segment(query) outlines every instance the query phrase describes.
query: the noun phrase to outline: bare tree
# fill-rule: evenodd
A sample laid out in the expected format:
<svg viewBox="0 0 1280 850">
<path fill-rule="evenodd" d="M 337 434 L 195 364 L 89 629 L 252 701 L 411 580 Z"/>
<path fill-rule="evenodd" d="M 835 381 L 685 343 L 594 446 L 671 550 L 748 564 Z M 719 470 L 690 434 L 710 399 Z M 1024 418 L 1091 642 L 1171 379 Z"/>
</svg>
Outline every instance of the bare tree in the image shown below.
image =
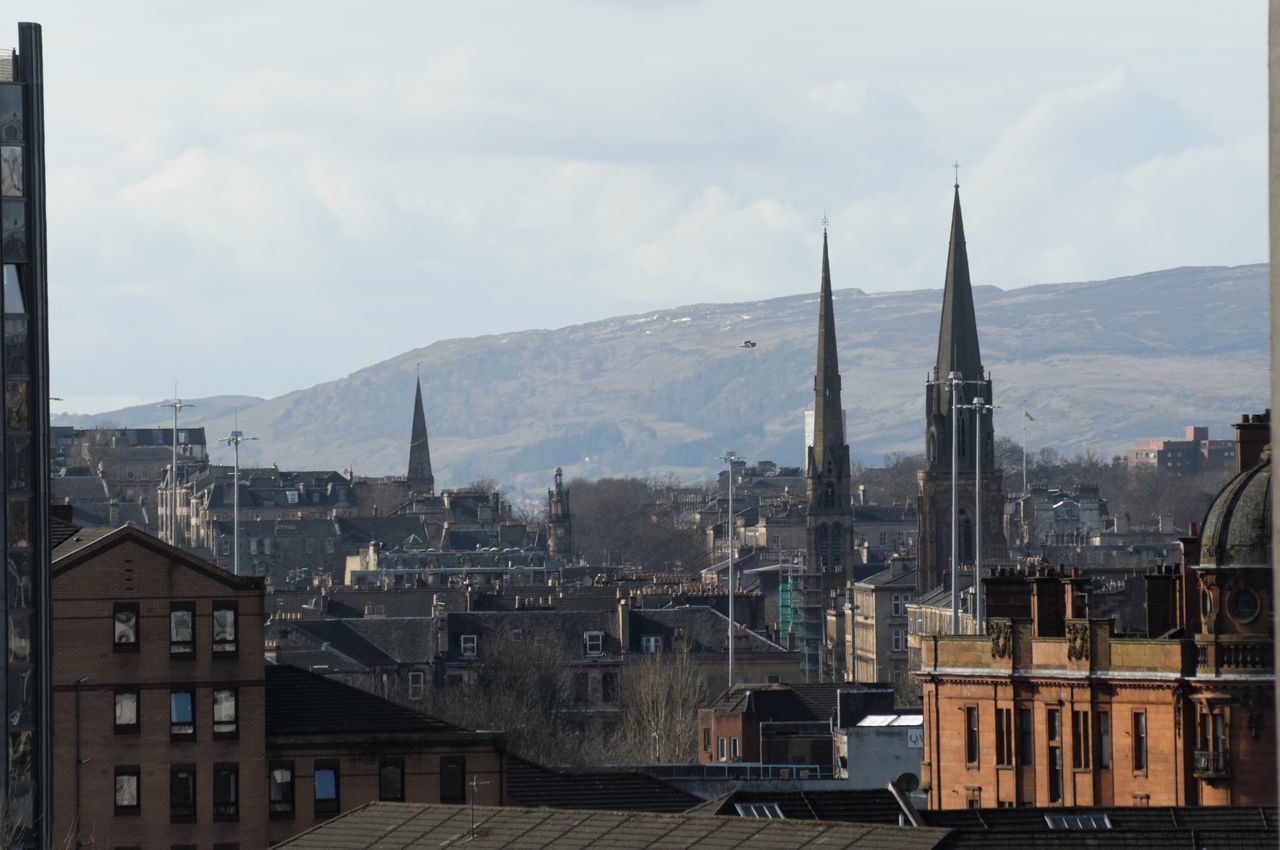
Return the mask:
<svg viewBox="0 0 1280 850">
<path fill-rule="evenodd" d="M 679 645 L 670 651 L 650 654 L 626 669 L 623 681 L 623 721 L 616 761 L 643 763 L 689 763 L 697 760 L 698 710 L 708 705 L 708 693 L 704 676 L 685 645 Z"/>
</svg>

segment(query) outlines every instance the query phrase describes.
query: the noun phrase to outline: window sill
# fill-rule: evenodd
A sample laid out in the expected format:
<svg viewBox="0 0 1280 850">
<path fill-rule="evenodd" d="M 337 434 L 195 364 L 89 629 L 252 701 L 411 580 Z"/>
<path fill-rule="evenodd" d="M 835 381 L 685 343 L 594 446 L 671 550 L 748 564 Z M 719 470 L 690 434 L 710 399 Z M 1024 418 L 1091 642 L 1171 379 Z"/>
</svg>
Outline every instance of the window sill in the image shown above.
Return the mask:
<svg viewBox="0 0 1280 850">
<path fill-rule="evenodd" d="M 1012 764 L 996 764 L 995 766 L 997 770 L 1010 771 L 1016 769 L 1016 766 Z"/>
</svg>

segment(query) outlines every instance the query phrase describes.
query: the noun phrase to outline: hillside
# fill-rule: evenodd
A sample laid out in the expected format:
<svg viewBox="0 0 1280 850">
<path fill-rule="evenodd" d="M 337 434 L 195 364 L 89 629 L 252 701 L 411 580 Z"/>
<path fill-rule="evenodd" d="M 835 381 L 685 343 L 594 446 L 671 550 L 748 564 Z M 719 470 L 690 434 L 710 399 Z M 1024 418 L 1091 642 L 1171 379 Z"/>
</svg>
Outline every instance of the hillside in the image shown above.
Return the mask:
<svg viewBox="0 0 1280 850">
<path fill-rule="evenodd" d="M 803 409 L 811 401 L 817 319 L 816 274 L 813 294 L 737 304 L 702 304 L 560 328 L 436 342 L 330 382 L 250 404 L 239 411 L 240 429 L 261 439 L 241 448 L 244 463 L 276 462 L 285 467 L 354 468 L 358 475 L 400 472 L 405 467 L 415 371 L 421 371 L 438 486 L 457 485 L 487 475 L 529 495 L 546 486 L 556 465 L 570 477 L 669 472 L 698 479 L 712 473 L 716 455 L 731 448 L 743 456 L 799 465 L 803 449 Z M 1268 273 L 1266 265 L 1175 269 L 1099 282 L 1039 285 L 1007 291 L 988 286 L 975 289 L 983 358 L 994 379 L 997 434 L 1021 439 L 1021 409 L 1036 417 L 1028 442 L 1069 452 L 1087 448 L 1117 453 L 1137 437 L 1178 435 L 1185 424 L 1208 424 L 1222 437 L 1239 413 L 1268 407 Z M 851 451 L 866 463 L 878 464 L 885 453 L 922 449 L 923 383 L 935 357 L 941 290 L 877 293 L 842 288 L 834 294 Z M 209 404 L 191 413 L 216 436 L 232 428 L 230 412 Z M 130 424 L 122 410 L 93 417 Z M 753 350 L 739 347 L 746 338 L 759 343 Z M 835 283 L 854 278 L 836 271 Z"/>
</svg>

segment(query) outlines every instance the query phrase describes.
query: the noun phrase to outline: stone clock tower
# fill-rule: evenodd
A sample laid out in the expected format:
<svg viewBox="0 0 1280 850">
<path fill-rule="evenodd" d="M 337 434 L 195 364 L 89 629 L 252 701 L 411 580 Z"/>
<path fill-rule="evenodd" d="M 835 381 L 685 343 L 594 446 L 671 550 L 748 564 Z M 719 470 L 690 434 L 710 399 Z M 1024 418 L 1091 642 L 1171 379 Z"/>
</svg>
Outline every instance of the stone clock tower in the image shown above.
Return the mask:
<svg viewBox="0 0 1280 850">
<path fill-rule="evenodd" d="M 547 550 L 549 558 L 556 559 L 571 560 L 573 551 L 568 492 L 564 486 L 562 468 L 556 468 L 554 478 L 554 487 L 548 490 L 547 533 Z"/>
</svg>

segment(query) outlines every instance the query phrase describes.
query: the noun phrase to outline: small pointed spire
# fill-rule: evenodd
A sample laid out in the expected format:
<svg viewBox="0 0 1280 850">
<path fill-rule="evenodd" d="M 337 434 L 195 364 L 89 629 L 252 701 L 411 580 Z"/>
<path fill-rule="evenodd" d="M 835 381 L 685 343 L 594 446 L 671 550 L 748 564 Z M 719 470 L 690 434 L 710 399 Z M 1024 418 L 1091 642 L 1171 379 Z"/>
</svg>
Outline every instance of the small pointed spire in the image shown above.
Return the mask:
<svg viewBox="0 0 1280 850">
<path fill-rule="evenodd" d="M 432 471 L 420 376 L 416 380 L 416 388 L 409 454 L 408 479 L 411 491 L 416 495 L 434 495 L 434 477 Z"/>
<path fill-rule="evenodd" d="M 937 356 L 937 371 L 940 378 L 944 378 L 953 371 L 960 371 L 966 380 L 981 380 L 983 375 L 961 208 L 957 182 L 954 192 L 953 210 Z"/>
<path fill-rule="evenodd" d="M 828 446 L 839 446 L 845 443 L 840 390 L 841 384 L 839 371 L 827 231 L 824 224 L 819 325 L 815 387 L 814 428 L 813 443 L 816 463 L 822 466 Z"/>
</svg>

